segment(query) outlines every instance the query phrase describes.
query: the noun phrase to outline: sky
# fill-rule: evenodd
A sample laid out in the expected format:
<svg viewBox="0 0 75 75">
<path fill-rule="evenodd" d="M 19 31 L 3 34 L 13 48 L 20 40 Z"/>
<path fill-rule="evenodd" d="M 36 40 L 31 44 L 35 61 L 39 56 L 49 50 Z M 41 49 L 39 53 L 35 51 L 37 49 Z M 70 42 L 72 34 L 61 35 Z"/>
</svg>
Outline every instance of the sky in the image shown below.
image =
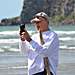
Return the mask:
<svg viewBox="0 0 75 75">
<path fill-rule="evenodd" d="M 23 1 L 25 0 L 0 0 L 0 23 L 2 18 L 3 19 L 8 18 L 6 19 L 11 18 L 15 17 L 20 16 L 22 9 L 23 5 Z"/>
</svg>

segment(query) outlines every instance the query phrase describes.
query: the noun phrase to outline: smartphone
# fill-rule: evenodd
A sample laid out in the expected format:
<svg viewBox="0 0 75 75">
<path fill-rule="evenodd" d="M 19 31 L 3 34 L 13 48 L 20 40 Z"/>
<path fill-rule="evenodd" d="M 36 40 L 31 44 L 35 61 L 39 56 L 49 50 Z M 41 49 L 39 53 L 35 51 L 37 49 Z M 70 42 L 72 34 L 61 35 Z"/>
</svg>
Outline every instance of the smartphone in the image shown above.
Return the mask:
<svg viewBox="0 0 75 75">
<path fill-rule="evenodd" d="M 22 36 L 22 32 L 25 32 L 24 27 L 25 29 L 25 24 L 21 24 L 20 27 L 21 33 L 20 33 Z"/>
</svg>

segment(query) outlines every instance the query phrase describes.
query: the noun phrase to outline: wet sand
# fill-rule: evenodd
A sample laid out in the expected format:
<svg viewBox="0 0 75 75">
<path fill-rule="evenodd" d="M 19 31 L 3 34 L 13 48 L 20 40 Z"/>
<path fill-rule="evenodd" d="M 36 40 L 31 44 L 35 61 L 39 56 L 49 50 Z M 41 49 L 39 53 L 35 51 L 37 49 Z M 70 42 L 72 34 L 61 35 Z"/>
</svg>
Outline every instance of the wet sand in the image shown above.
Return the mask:
<svg viewBox="0 0 75 75">
<path fill-rule="evenodd" d="M 28 70 L 28 66 L 26 65 L 28 65 L 27 62 L 27 60 L 28 62 L 27 57 L 23 56 L 18 52 L 0 52 L 0 75 L 29 75 L 27 74 Z M 75 50 L 60 50 L 59 53 L 59 62 L 57 70 L 57 75 L 75 75 Z"/>
</svg>

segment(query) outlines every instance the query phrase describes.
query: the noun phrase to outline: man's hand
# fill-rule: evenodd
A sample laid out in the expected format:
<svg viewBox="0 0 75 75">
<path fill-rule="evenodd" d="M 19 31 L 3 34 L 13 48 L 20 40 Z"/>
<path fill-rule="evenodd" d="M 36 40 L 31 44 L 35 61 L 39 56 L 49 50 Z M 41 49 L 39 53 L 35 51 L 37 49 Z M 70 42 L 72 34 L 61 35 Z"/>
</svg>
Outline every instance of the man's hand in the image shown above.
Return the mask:
<svg viewBox="0 0 75 75">
<path fill-rule="evenodd" d="M 28 40 L 26 41 L 30 42 L 32 40 L 30 36 L 29 37 L 29 33 L 25 30 L 27 29 L 23 29 L 26 31 L 22 33 L 22 36 L 21 33 L 20 35 L 21 31 L 20 29 L 19 34 L 22 41 Z"/>
<path fill-rule="evenodd" d="M 24 35 L 21 35 L 21 30 L 19 30 L 19 35 L 21 40 L 24 41 L 25 41 L 25 39 Z"/>
</svg>

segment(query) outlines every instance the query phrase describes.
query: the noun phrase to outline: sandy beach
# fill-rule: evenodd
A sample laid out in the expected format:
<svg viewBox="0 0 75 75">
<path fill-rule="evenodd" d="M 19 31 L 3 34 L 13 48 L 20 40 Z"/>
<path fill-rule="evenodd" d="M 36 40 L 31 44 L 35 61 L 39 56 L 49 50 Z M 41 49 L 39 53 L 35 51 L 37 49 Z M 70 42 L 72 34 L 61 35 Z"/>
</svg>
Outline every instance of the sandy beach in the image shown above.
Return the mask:
<svg viewBox="0 0 75 75">
<path fill-rule="evenodd" d="M 19 54 L 21 53 L 17 52 L 0 52 L 0 75 L 29 75 L 27 74 L 28 70 L 28 67 L 27 64 L 28 66 L 27 62 L 28 60 L 26 59 L 28 58 Z M 75 75 L 75 50 L 60 50 L 59 53 L 59 62 L 57 70 L 57 75 Z"/>
</svg>

